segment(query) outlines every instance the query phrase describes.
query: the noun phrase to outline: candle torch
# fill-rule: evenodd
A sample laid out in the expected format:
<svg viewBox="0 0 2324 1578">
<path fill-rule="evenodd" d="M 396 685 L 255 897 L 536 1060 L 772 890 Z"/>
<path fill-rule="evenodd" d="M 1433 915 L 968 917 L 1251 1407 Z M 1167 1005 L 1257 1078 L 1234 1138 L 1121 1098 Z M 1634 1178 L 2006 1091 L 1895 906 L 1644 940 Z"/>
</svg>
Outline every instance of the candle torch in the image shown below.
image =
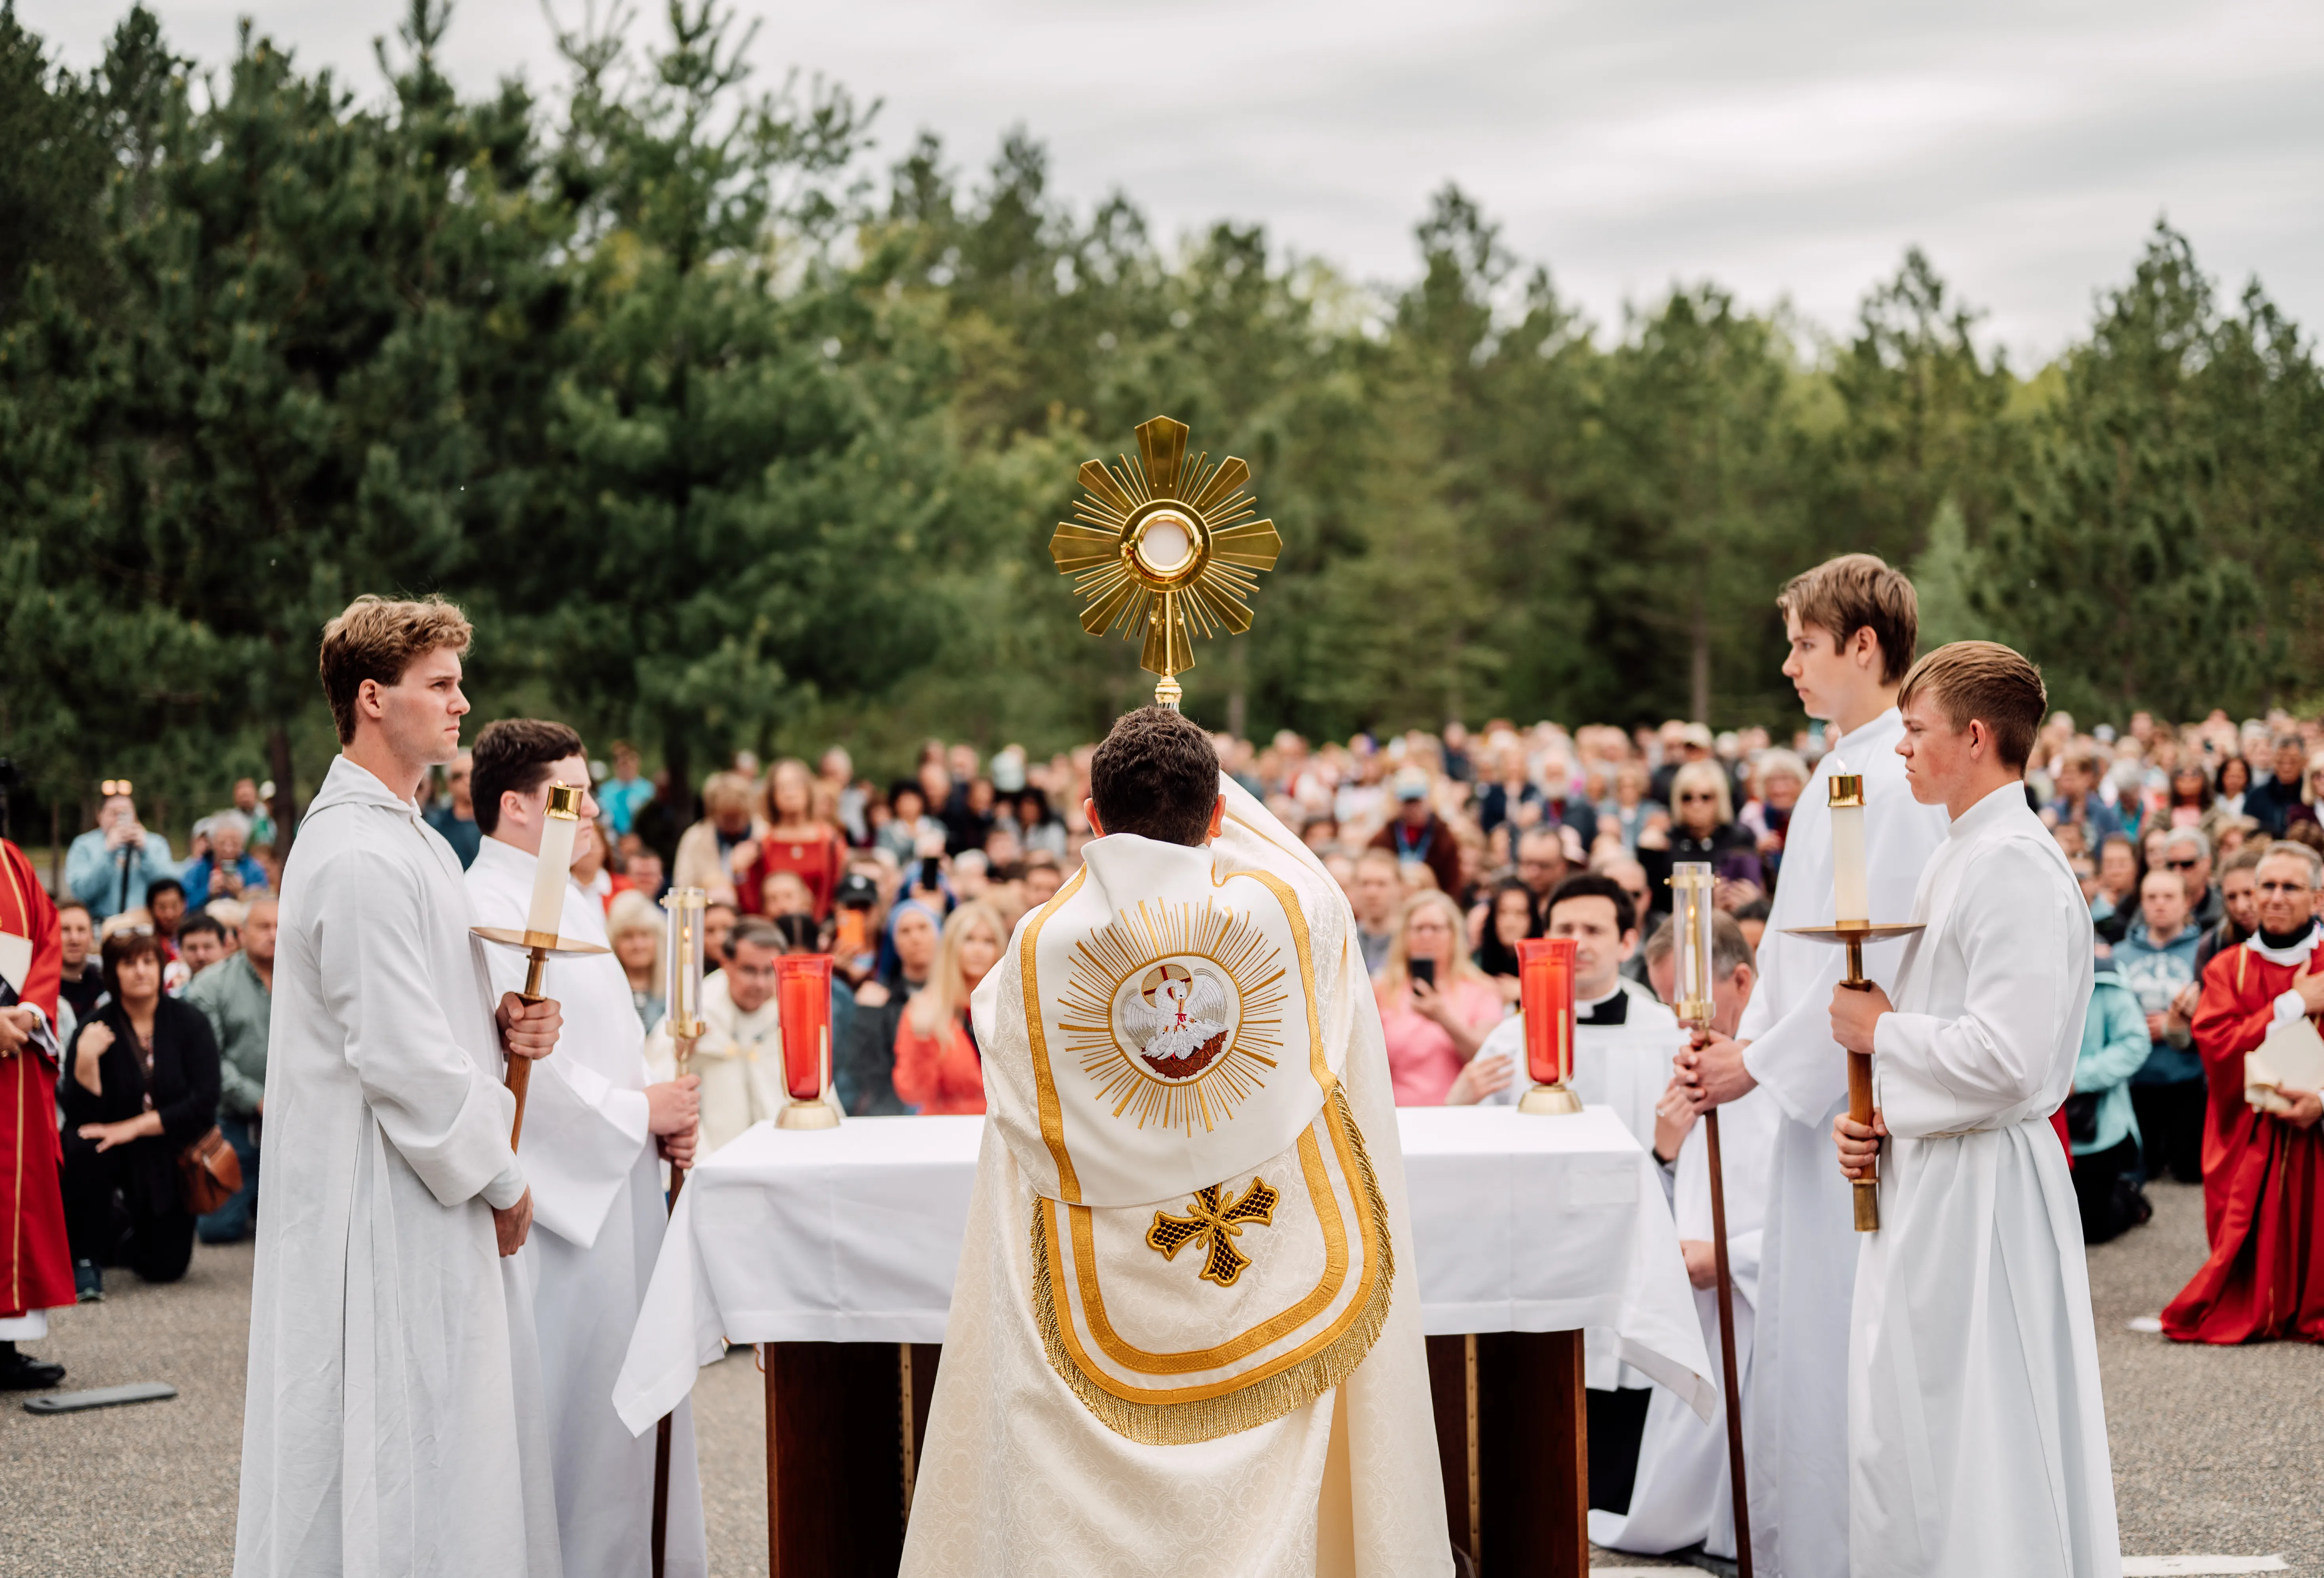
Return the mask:
<svg viewBox="0 0 2324 1578">
<path fill-rule="evenodd" d="M 1834 925 L 1787 928 L 1790 934 L 1844 946 L 1846 965 L 1841 985 L 1852 991 L 1869 991 L 1874 983 L 1863 974 L 1863 951 L 1867 943 L 1906 936 L 1923 929 L 1917 924 L 1875 924 L 1870 920 L 1864 780 L 1835 758 L 1827 788 L 1834 862 Z M 1871 1057 L 1849 1051 L 1847 1055 L 1849 1116 L 1853 1122 L 1868 1125 L 1874 1114 Z M 1879 1229 L 1877 1163 L 1852 1184 L 1854 1227 L 1860 1232 Z"/>
<path fill-rule="evenodd" d="M 609 953 L 607 946 L 560 935 L 559 929 L 586 787 L 554 782 L 549 786 L 533 889 L 523 929 L 476 926 L 471 933 L 493 944 L 523 949 L 529 956 L 525 983 L 519 998 L 528 1005 L 544 1001 L 544 972 L 549 956 Z M 531 1065 L 530 1058 L 509 1057 L 504 1083 L 516 1100 L 510 1140 L 512 1150 L 520 1142 Z"/>
<path fill-rule="evenodd" d="M 1732 1509 L 1739 1572 L 1747 1578 L 1753 1573 L 1740 1406 L 1739 1374 L 1735 1342 L 1733 1297 L 1727 1231 L 1719 1112 L 1715 1106 L 1704 1112 L 1706 1155 L 1711 1209 L 1716 1296 L 1720 1324 L 1720 1342 Z M 1674 862 L 1669 883 L 1674 892 L 1673 916 L 1675 1013 L 1699 1050 L 1711 1033 L 1717 1010 L 1713 993 L 1715 948 L 1714 872 L 1709 862 Z"/>
</svg>

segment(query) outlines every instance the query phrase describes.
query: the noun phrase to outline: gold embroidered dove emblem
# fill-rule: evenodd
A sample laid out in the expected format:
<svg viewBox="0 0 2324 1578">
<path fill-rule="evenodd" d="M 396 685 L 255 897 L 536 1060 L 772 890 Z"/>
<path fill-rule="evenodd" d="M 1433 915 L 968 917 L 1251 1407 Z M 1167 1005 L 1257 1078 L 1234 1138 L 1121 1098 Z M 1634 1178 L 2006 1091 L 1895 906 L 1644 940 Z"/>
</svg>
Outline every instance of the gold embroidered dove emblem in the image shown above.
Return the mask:
<svg viewBox="0 0 2324 1578">
<path fill-rule="evenodd" d="M 1199 1241 L 1205 1243 L 1205 1262 L 1199 1277 L 1222 1287 L 1231 1286 L 1251 1261 L 1233 1242 L 1246 1225 L 1269 1225 L 1279 1193 L 1262 1178 L 1254 1178 L 1249 1188 L 1234 1202 L 1222 1205 L 1223 1186 L 1211 1186 L 1195 1192 L 1187 1216 L 1177 1216 L 1157 1210 L 1147 1237 L 1148 1244 L 1173 1262 L 1177 1250 Z"/>
</svg>

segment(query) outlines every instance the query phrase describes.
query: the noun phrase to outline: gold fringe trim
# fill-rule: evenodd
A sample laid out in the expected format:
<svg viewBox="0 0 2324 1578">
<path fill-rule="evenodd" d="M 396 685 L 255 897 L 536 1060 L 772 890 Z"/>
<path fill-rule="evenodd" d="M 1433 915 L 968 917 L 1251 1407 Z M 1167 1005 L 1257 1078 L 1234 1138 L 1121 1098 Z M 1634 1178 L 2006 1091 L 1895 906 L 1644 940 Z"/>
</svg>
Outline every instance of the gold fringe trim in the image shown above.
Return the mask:
<svg viewBox="0 0 2324 1578">
<path fill-rule="evenodd" d="M 1354 1181 L 1365 1193 L 1374 1230 L 1365 1251 L 1379 1258 L 1379 1273 L 1357 1319 L 1333 1343 L 1302 1362 L 1221 1396 L 1183 1403 L 1148 1404 L 1128 1401 L 1110 1393 L 1074 1363 L 1065 1348 L 1051 1276 L 1046 1214 L 1037 1198 L 1032 1214 L 1033 1309 L 1049 1362 L 1090 1412 L 1116 1434 L 1142 1444 L 1170 1445 L 1200 1444 L 1259 1426 L 1308 1404 L 1340 1384 L 1362 1363 L 1388 1318 L 1396 1269 L 1388 1213 L 1360 1129 L 1350 1112 L 1342 1088 L 1329 1095 L 1351 1140 L 1358 1177 Z"/>
</svg>

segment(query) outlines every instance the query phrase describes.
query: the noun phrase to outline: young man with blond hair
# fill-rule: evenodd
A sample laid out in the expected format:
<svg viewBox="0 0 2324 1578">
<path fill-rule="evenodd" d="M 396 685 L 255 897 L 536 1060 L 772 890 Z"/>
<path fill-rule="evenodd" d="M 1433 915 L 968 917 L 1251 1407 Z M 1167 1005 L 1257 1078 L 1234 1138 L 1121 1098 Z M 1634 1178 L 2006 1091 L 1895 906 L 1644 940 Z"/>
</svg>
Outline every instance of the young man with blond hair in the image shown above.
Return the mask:
<svg viewBox="0 0 2324 1578">
<path fill-rule="evenodd" d="M 1798 801 L 1787 831 L 1782 875 L 1757 954 L 1761 979 L 1732 1038 L 1715 1035 L 1704 1051 L 1682 1057 L 1682 1075 L 1702 1111 L 1766 1087 L 1781 1110 L 1769 1173 L 1752 1351 L 1752 1406 L 1748 1414 L 1750 1518 L 1757 1570 L 1794 1578 L 1846 1578 L 1848 1565 L 1847 1380 L 1835 1357 L 1844 1351 L 1858 1254 L 1849 1189 L 1831 1169 L 1828 1123 L 1846 1103 L 1846 1060 L 1829 1033 L 1827 1002 L 1844 964 L 1841 951 L 1788 934 L 1791 927 L 1831 924 L 1836 915 L 1828 785 L 1835 772 L 1863 776 L 1870 906 L 1874 919 L 1903 918 L 1923 867 L 1945 836 L 1942 813 L 1914 803 L 1895 750 L 1904 730 L 1895 702 L 1917 646 L 1917 600 L 1909 580 L 1875 557 L 1859 554 L 1834 558 L 1794 578 L 1778 596 L 1791 649 L 1784 668 L 1809 715 L 1826 722 L 1826 751 Z M 1867 974 L 1891 980 L 1900 950 L 1894 943 L 1867 950 Z"/>
<path fill-rule="evenodd" d="M 528 1276 L 514 1260 L 530 1226 L 531 1195 L 509 1136 L 515 1103 L 503 1084 L 503 1057 L 546 1057 L 562 1023 L 556 1003 L 491 997 L 458 859 L 412 800 L 429 768 L 452 760 L 467 706 L 459 683 L 471 626 L 449 603 L 364 597 L 325 627 L 318 667 L 342 746 L 308 811 L 284 872 L 263 1098 L 267 1131 L 252 1300 L 235 1571 L 239 1578 L 456 1572 L 558 1578 L 562 1569 Z"/>
<path fill-rule="evenodd" d="M 1914 797 L 1948 813 L 1948 839 L 1923 872 L 1910 918 L 1924 928 L 1908 941 L 1894 990 L 1833 988 L 1827 1010 L 1833 1040 L 1872 1059 L 1875 1111 L 1870 1124 L 1834 1119 L 1840 1175 L 1853 1181 L 1877 1159 L 1880 1229 L 1862 1235 L 1848 1351 L 1850 1571 L 1904 1578 L 1978 1578 L 2001 1572 L 2055 1578 L 2116 1578 L 2122 1565 L 2078 1201 L 2052 1118 L 2071 1089 L 2092 985 L 2094 940 L 2087 907 L 2065 857 L 2028 803 L 2023 774 L 2047 700 L 2035 667 L 2007 646 L 1969 641 L 1942 647 L 1916 664 L 1899 695 L 1904 734 L 1897 748 Z"/>
</svg>

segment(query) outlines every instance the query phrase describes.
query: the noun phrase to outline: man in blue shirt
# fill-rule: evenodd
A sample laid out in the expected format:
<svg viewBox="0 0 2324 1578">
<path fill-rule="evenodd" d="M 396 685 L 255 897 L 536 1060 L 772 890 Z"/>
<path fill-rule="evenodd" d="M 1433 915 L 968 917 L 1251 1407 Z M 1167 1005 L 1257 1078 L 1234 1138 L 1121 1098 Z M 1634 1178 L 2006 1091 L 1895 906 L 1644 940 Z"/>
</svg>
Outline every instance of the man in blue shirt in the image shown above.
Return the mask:
<svg viewBox="0 0 2324 1578">
<path fill-rule="evenodd" d="M 2111 952 L 2114 969 L 2145 1016 L 2150 1046 L 2148 1057 L 2132 1078 L 2132 1101 L 2144 1142 L 2146 1177 L 2160 1177 L 2166 1168 L 2182 1182 L 2201 1181 L 2200 1147 L 2207 1097 L 2202 1061 L 2191 1043 L 2190 1020 L 2181 999 L 2193 982 L 2201 934 L 2188 922 L 2189 907 L 2185 880 L 2179 872 L 2162 868 L 2147 873 L 2140 888 L 2140 917 Z"/>
<path fill-rule="evenodd" d="M 97 924 L 125 910 L 145 906 L 149 882 L 178 877 L 178 868 L 166 838 L 139 824 L 127 780 L 107 780 L 97 827 L 79 835 L 69 847 L 65 880 L 73 897 L 87 906 Z"/>
<path fill-rule="evenodd" d="M 613 775 L 595 787 L 595 792 L 615 840 L 633 830 L 637 813 L 654 799 L 655 790 L 652 782 L 641 777 L 641 759 L 636 748 L 626 741 L 615 741 L 612 747 Z"/>
</svg>

